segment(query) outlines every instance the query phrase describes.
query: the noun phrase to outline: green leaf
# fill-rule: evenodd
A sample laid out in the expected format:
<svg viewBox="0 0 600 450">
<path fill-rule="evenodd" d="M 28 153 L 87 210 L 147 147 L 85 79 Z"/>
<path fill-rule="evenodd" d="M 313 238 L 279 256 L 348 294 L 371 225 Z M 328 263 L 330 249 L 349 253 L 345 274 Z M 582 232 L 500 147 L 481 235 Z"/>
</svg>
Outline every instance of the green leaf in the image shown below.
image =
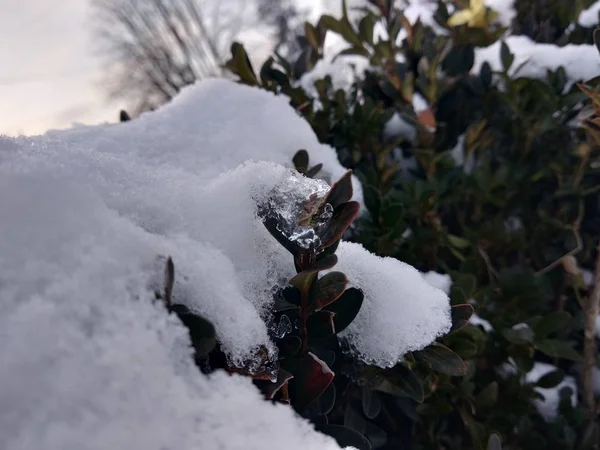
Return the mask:
<svg viewBox="0 0 600 450">
<path fill-rule="evenodd" d="M 560 368 L 556 370 L 548 373 L 543 376 L 536 382 L 536 386 L 546 389 L 553 388 L 560 384 L 564 380 L 565 374 Z"/>
<path fill-rule="evenodd" d="M 326 425 L 320 425 L 316 427 L 317 430 L 335 439 L 340 447 L 344 448 L 348 447 L 352 447 L 358 450 L 371 450 L 372 447 L 368 439 L 359 433 L 349 428 L 339 425 L 334 425 L 328 424 Z"/>
<path fill-rule="evenodd" d="M 487 450 L 502 450 L 501 440 L 497 434 L 492 434 L 489 438 L 487 445 Z"/>
<path fill-rule="evenodd" d="M 372 15 L 369 14 L 364 16 L 361 20 L 359 24 L 359 35 L 362 41 L 366 42 L 373 47 L 374 41 L 374 28 L 376 21 Z"/>
<path fill-rule="evenodd" d="M 425 349 L 419 352 L 415 352 L 414 354 L 417 359 L 425 363 L 434 370 L 441 373 L 452 376 L 463 376 L 467 373 L 468 368 L 464 361 L 455 353 L 445 346 L 439 343 L 435 342 Z"/>
<path fill-rule="evenodd" d="M 562 311 L 558 311 L 547 315 L 541 318 L 533 327 L 533 329 L 536 339 L 543 338 L 552 333 L 560 330 L 564 328 L 569 325 L 571 321 L 571 317 L 569 313 Z"/>
<path fill-rule="evenodd" d="M 449 234 L 447 237 L 450 244 L 454 247 L 461 249 L 467 248 L 471 245 L 469 241 L 461 237 Z"/>
<path fill-rule="evenodd" d="M 360 207 L 359 203 L 355 201 L 351 201 L 343 204 L 335 208 L 331 222 L 322 239 L 322 247 L 326 248 L 336 243 L 341 239 L 345 231 L 347 230 L 358 215 Z"/>
<path fill-rule="evenodd" d="M 309 178 L 314 178 L 322 168 L 324 164 L 320 163 L 314 166 L 310 169 L 306 171 L 305 176 Z"/>
<path fill-rule="evenodd" d="M 242 83 L 254 86 L 258 85 L 258 81 L 249 58 L 242 44 L 234 42 L 231 46 L 232 59 L 225 65 L 233 72 L 238 75 Z"/>
<path fill-rule="evenodd" d="M 324 362 L 318 358 L 313 353 L 309 352 L 302 358 L 299 367 L 293 372 L 294 378 L 293 383 L 296 394 L 295 399 L 295 408 L 299 411 L 306 409 L 310 404 L 319 398 L 333 381 L 334 374 Z"/>
<path fill-rule="evenodd" d="M 183 305 L 176 304 L 172 306 L 171 310 L 177 315 L 184 325 L 188 328 L 191 340 L 195 350 L 198 355 L 203 356 L 207 355 L 213 350 L 216 345 L 216 332 L 213 324 L 206 319 L 198 315 L 191 313 L 187 307 Z"/>
<path fill-rule="evenodd" d="M 596 47 L 599 52 L 600 52 L 600 28 L 596 28 L 593 33 L 593 40 Z"/>
<path fill-rule="evenodd" d="M 297 288 L 302 292 L 306 292 L 314 280 L 316 280 L 317 272 L 330 269 L 337 264 L 337 255 L 333 254 L 316 261 L 312 265 L 296 275 L 291 279 L 289 283 Z"/>
<path fill-rule="evenodd" d="M 407 367 L 400 363 L 393 368 L 387 371 L 386 372 L 385 378 L 381 379 L 373 388 L 379 391 L 396 396 L 407 397 L 411 398 L 417 402 L 422 403 L 424 399 L 424 394 L 423 387 L 418 377 Z"/>
<path fill-rule="evenodd" d="M 335 315 L 333 319 L 334 321 L 336 333 L 340 333 L 342 331 L 353 322 L 361 308 L 363 302 L 364 296 L 361 290 L 352 287 L 348 289 L 342 294 L 338 300 L 326 307 L 326 310 L 333 312 Z"/>
<path fill-rule="evenodd" d="M 309 162 L 309 156 L 306 150 L 302 149 L 297 152 L 294 156 L 292 160 L 295 168 L 298 172 L 303 174 L 307 171 Z"/>
<path fill-rule="evenodd" d="M 562 358 L 575 361 L 580 361 L 583 359 L 580 355 L 569 343 L 562 341 L 551 339 L 545 339 L 535 343 L 535 348 L 545 354 L 549 356 L 558 358 Z"/>
<path fill-rule="evenodd" d="M 451 310 L 452 320 L 452 327 L 449 333 L 453 333 L 463 328 L 468 322 L 470 318 L 474 312 L 474 308 L 469 304 L 461 304 L 452 306 Z"/>
<path fill-rule="evenodd" d="M 333 408 L 335 404 L 336 396 L 336 391 L 335 384 L 331 383 L 325 391 L 319 398 L 319 403 L 320 409 L 322 414 L 325 415 L 329 414 Z"/>
<path fill-rule="evenodd" d="M 321 309 L 336 301 L 344 292 L 348 283 L 347 277 L 341 272 L 329 272 L 317 281 L 317 287 L 314 299 L 313 308 L 316 309 Z"/>
<path fill-rule="evenodd" d="M 171 304 L 172 292 L 174 284 L 175 273 L 174 264 L 171 257 L 168 257 L 167 262 L 165 267 L 164 280 L 164 296 L 163 300 L 165 305 L 169 310 Z"/>
<path fill-rule="evenodd" d="M 508 46 L 505 41 L 502 41 L 501 45 L 500 54 L 502 64 L 505 71 L 508 72 L 514 61 L 514 54 L 512 54 Z"/>
<path fill-rule="evenodd" d="M 370 56 L 370 52 L 368 50 L 361 46 L 353 46 L 343 50 L 336 54 L 334 58 L 333 57 L 333 61 L 336 61 L 339 56 L 350 55 L 357 55 L 361 56 L 368 57 Z"/>
<path fill-rule="evenodd" d="M 525 344 L 530 344 L 533 342 L 534 334 L 530 327 L 526 324 L 519 324 L 510 329 L 503 329 L 502 334 L 509 342 L 520 345 Z"/>
<path fill-rule="evenodd" d="M 321 16 L 318 22 L 318 27 L 335 32 L 336 33 L 341 34 L 341 24 L 337 19 L 330 15 L 325 14 Z"/>
<path fill-rule="evenodd" d="M 320 43 L 319 34 L 316 28 L 309 22 L 305 22 L 304 26 L 305 36 L 309 44 L 315 51 L 319 51 Z"/>
<path fill-rule="evenodd" d="M 361 414 L 353 407 L 351 403 L 348 403 L 344 412 L 344 426 L 349 428 L 353 430 L 362 435 L 366 432 L 366 426 L 367 422 Z"/>
<path fill-rule="evenodd" d="M 361 392 L 361 398 L 363 411 L 366 417 L 370 419 L 375 419 L 379 414 L 381 410 L 381 401 L 379 395 L 376 391 L 371 389 L 367 387 L 362 387 Z"/>
<path fill-rule="evenodd" d="M 347 171 L 340 179 L 333 184 L 324 201 L 323 202 L 324 204 L 329 203 L 334 209 L 341 205 L 350 201 L 352 197 L 353 193 L 352 180 L 352 171 Z"/>
<path fill-rule="evenodd" d="M 478 408 L 489 408 L 493 406 L 497 403 L 498 397 L 498 384 L 495 380 L 483 388 L 477 396 L 476 399 L 476 404 Z"/>
</svg>

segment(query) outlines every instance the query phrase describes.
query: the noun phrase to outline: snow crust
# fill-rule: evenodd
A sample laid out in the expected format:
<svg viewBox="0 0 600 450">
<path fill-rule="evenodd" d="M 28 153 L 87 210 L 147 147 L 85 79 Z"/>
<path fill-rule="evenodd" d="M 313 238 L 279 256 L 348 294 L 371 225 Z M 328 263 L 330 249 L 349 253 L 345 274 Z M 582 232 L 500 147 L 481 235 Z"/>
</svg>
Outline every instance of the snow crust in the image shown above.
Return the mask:
<svg viewBox="0 0 600 450">
<path fill-rule="evenodd" d="M 292 199 L 324 191 L 324 182 L 301 177 L 288 169 L 293 155 L 300 147 L 309 151 L 312 164 L 323 163 L 325 178 L 336 179 L 345 172 L 332 148 L 319 144 L 315 134 L 282 97 L 223 80 L 211 80 L 186 89 L 170 105 L 125 124 L 78 128 L 31 138 L 0 138 L 0 362 L 0 448 L 10 450 L 40 448 L 51 450 L 132 448 L 157 449 L 338 449 L 332 440 L 316 433 L 289 408 L 264 403 L 249 380 L 220 373 L 205 378 L 193 364 L 187 330 L 152 297 L 160 283 L 164 257 L 170 255 L 175 263 L 174 299 L 213 321 L 223 348 L 233 364 L 246 363 L 258 347 L 265 347 L 274 358 L 275 348 L 268 338 L 267 324 L 273 289 L 286 283 L 295 272 L 291 256 L 267 232 L 257 214 L 258 205 L 271 201 L 284 210 Z M 394 365 L 406 351 L 423 347 L 451 327 L 447 295 L 427 285 L 416 270 L 396 260 L 378 258 L 357 245 L 343 243 L 339 249 L 339 267 L 366 296 L 359 323 L 351 327 L 345 337 L 361 357 L 383 365 Z M 354 184 L 357 199 L 361 198 L 360 184 Z M 293 219 L 298 210 L 284 211 Z"/>
<path fill-rule="evenodd" d="M 451 325 L 450 309 L 447 295 L 441 290 L 431 286 L 417 269 L 396 259 L 379 257 L 370 253 L 359 244 L 342 242 L 336 252 L 340 260 L 334 269 L 344 272 L 350 281 L 350 285 L 361 289 L 365 294 L 363 305 L 356 319 L 341 335 L 364 362 L 370 363 L 382 367 L 393 367 L 407 352 L 423 349 L 438 337 L 448 332 Z"/>
</svg>

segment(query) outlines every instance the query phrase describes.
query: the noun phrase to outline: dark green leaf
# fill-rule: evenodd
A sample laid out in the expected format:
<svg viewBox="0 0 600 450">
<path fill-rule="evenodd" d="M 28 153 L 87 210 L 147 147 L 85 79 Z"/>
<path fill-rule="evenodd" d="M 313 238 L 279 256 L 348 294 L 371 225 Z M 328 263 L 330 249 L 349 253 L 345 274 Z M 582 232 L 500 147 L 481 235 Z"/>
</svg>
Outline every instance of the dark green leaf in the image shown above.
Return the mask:
<svg viewBox="0 0 600 450">
<path fill-rule="evenodd" d="M 331 272 L 326 274 L 317 281 L 317 287 L 313 304 L 313 308 L 318 310 L 327 306 L 337 300 L 344 292 L 348 283 L 347 277 L 341 272 Z"/>
<path fill-rule="evenodd" d="M 596 28 L 593 33 L 593 40 L 596 47 L 599 52 L 600 52 L 600 28 Z"/>
<path fill-rule="evenodd" d="M 347 230 L 358 215 L 360 207 L 359 203 L 355 201 L 351 201 L 343 204 L 335 208 L 331 222 L 323 238 L 322 248 L 326 248 L 334 244 L 341 238 L 346 230 Z"/>
<path fill-rule="evenodd" d="M 376 390 L 396 396 L 408 397 L 420 403 L 423 402 L 424 397 L 424 393 L 422 385 L 418 377 L 407 367 L 400 363 L 388 371 L 387 370 L 385 378 L 381 379 L 375 387 Z"/>
<path fill-rule="evenodd" d="M 290 357 L 296 354 L 300 350 L 302 343 L 301 339 L 297 336 L 286 336 L 278 342 L 279 354 L 279 359 L 283 358 Z"/>
<path fill-rule="evenodd" d="M 307 171 L 309 162 L 309 156 L 306 150 L 302 149 L 295 154 L 293 158 L 293 163 L 296 170 L 301 173 L 305 173 Z"/>
<path fill-rule="evenodd" d="M 314 50 L 318 51 L 320 46 L 319 34 L 316 28 L 309 22 L 305 22 L 304 26 L 305 36 L 309 44 Z"/>
<path fill-rule="evenodd" d="M 509 329 L 503 329 L 502 334 L 509 342 L 520 345 L 525 344 L 529 344 L 533 342 L 534 334 L 530 327 L 526 324 L 519 324 Z"/>
<path fill-rule="evenodd" d="M 536 386 L 546 389 L 553 388 L 560 384 L 563 380 L 565 375 L 561 368 L 556 370 L 548 373 L 543 376 L 536 382 Z"/>
<path fill-rule="evenodd" d="M 171 257 L 169 257 L 166 264 L 165 268 L 164 279 L 164 296 L 163 300 L 168 310 L 171 304 L 173 285 L 174 287 L 174 276 L 175 278 L 174 264 Z"/>
<path fill-rule="evenodd" d="M 367 387 L 363 387 L 361 390 L 361 396 L 363 412 L 367 418 L 372 419 L 376 418 L 379 414 L 381 409 L 381 401 L 377 392 Z"/>
<path fill-rule="evenodd" d="M 545 339 L 535 343 L 535 347 L 540 351 L 545 354 L 552 357 L 562 358 L 575 361 L 579 361 L 582 359 L 578 352 L 568 343 L 563 341 L 556 340 L 550 339 Z"/>
<path fill-rule="evenodd" d="M 362 305 L 364 297 L 363 292 L 356 288 L 348 288 L 337 301 L 329 305 L 326 309 L 327 310 L 335 313 L 334 320 L 336 333 L 339 333 L 352 323 L 356 317 Z"/>
<path fill-rule="evenodd" d="M 495 380 L 483 388 L 476 398 L 476 404 L 478 408 L 489 408 L 493 406 L 497 403 L 498 397 L 498 384 Z"/>
<path fill-rule="evenodd" d="M 335 404 L 336 396 L 336 391 L 335 384 L 332 382 L 319 399 L 320 407 L 322 414 L 326 415 L 330 413 L 333 408 Z"/>
<path fill-rule="evenodd" d="M 374 27 L 376 22 L 374 17 L 370 14 L 364 16 L 361 20 L 359 24 L 359 33 L 361 40 L 367 43 L 372 46 L 374 42 Z"/>
<path fill-rule="evenodd" d="M 352 197 L 353 193 L 352 180 L 352 171 L 347 171 L 338 181 L 333 184 L 324 201 L 324 203 L 329 203 L 334 209 L 341 205 L 350 201 Z"/>
<path fill-rule="evenodd" d="M 234 73 L 238 75 L 242 83 L 254 86 L 258 85 L 258 81 L 249 58 L 242 44 L 235 42 L 231 45 L 231 50 L 232 56 L 231 60 L 227 63 L 227 67 Z"/>
<path fill-rule="evenodd" d="M 172 305 L 172 311 L 175 312 L 184 325 L 188 328 L 191 340 L 197 354 L 201 356 L 205 356 L 212 351 L 216 344 L 216 332 L 213 324 L 201 316 L 191 313 L 188 308 L 183 305 Z"/>
<path fill-rule="evenodd" d="M 452 376 L 464 376 L 467 372 L 467 366 L 463 360 L 455 353 L 440 343 L 435 342 L 431 345 L 422 351 L 415 353 L 415 357 L 426 364 L 434 370 L 441 373 Z"/>
<path fill-rule="evenodd" d="M 571 317 L 569 313 L 562 311 L 558 311 L 547 315 L 543 317 L 534 325 L 533 329 L 536 339 L 543 338 L 552 333 L 560 330 L 564 328 L 569 325 L 571 321 Z"/>
<path fill-rule="evenodd" d="M 366 426 L 367 422 L 357 409 L 351 404 L 353 403 L 348 403 L 345 410 L 344 415 L 344 426 L 349 428 L 355 431 L 360 434 L 364 434 L 366 430 Z"/>
<path fill-rule="evenodd" d="M 452 318 L 452 327 L 449 333 L 453 333 L 463 328 L 468 322 L 474 311 L 473 307 L 469 304 L 460 304 L 452 306 L 451 310 Z"/>
<path fill-rule="evenodd" d="M 505 71 L 508 71 L 512 65 L 514 60 L 514 54 L 512 54 L 508 46 L 505 41 L 502 41 L 501 45 L 500 54 L 502 64 Z"/>
<path fill-rule="evenodd" d="M 323 166 L 323 164 L 319 163 L 308 170 L 306 171 L 305 176 L 309 178 L 314 178 L 321 170 Z"/>
</svg>

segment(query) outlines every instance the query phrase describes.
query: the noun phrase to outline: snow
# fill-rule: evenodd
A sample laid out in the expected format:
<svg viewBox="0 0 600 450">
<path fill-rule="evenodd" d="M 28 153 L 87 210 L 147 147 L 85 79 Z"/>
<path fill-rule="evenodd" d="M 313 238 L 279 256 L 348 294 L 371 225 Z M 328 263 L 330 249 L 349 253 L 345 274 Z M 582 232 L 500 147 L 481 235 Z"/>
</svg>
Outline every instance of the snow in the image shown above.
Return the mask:
<svg viewBox="0 0 600 450">
<path fill-rule="evenodd" d="M 561 47 L 551 44 L 545 44 L 537 43 L 525 36 L 509 36 L 504 40 L 515 56 L 514 61 L 509 71 L 509 75 L 514 78 L 519 77 L 538 79 L 545 79 L 548 69 L 555 70 L 562 66 L 565 70 L 568 81 L 566 88 L 567 90 L 574 82 L 591 79 L 600 73 L 600 58 L 598 51 L 594 45 L 575 45 L 571 44 Z M 483 63 L 487 61 L 493 71 L 503 71 L 500 55 L 501 41 L 498 41 L 488 47 L 475 49 L 475 61 L 472 71 L 477 74 L 481 69 Z"/>
<path fill-rule="evenodd" d="M 214 322 L 219 340 L 233 365 L 256 362 L 255 351 L 263 346 L 274 359 L 276 350 L 266 334 L 273 289 L 286 284 L 295 272 L 291 255 L 268 234 L 256 212 L 266 202 L 294 221 L 300 197 L 325 190 L 324 182 L 301 177 L 290 170 L 292 156 L 300 148 L 308 149 L 312 164 L 324 163 L 323 177 L 336 180 L 344 171 L 332 148 L 320 144 L 309 126 L 292 109 L 285 98 L 225 80 L 211 80 L 186 89 L 170 105 L 123 124 L 77 128 L 30 138 L 0 138 L 0 341 L 0 448 L 10 450 L 41 448 L 51 450 L 129 448 L 213 448 L 219 450 L 288 448 L 293 449 L 332 449 L 338 446 L 293 415 L 291 408 L 264 403 L 249 380 L 218 373 L 208 377 L 201 375 L 193 363 L 187 330 L 152 297 L 161 280 L 164 257 L 171 256 L 175 264 L 174 301 L 183 303 Z M 448 297 L 427 285 L 416 270 L 396 260 L 377 258 L 355 244 L 343 244 L 339 247 L 340 267 L 366 295 L 358 324 L 352 325 L 344 338 L 366 359 L 391 366 L 408 350 L 422 348 L 450 328 Z M 356 199 L 361 199 L 360 185 L 355 183 Z"/>
<path fill-rule="evenodd" d="M 599 21 L 600 5 L 600 1 L 596 1 L 586 9 L 582 10 L 579 15 L 577 20 L 577 24 L 581 26 L 590 28 L 598 25 Z"/>
<path fill-rule="evenodd" d="M 318 94 L 314 86 L 315 82 L 330 76 L 334 91 L 339 89 L 348 90 L 356 80 L 362 78 L 369 64 L 367 59 L 361 56 L 342 56 L 334 60 L 333 57 L 319 60 L 315 65 L 313 69 L 307 72 L 298 80 L 298 84 L 302 87 L 307 94 L 314 98 L 318 98 Z"/>
<path fill-rule="evenodd" d="M 484 331 L 489 332 L 494 331 L 494 329 L 490 322 L 482 318 L 474 312 L 469 319 L 469 323 L 475 326 L 480 326 L 482 327 Z"/>
<path fill-rule="evenodd" d="M 564 376 L 563 381 L 553 388 L 547 388 L 535 387 L 536 391 L 543 395 L 544 399 L 535 399 L 533 402 L 536 408 L 546 421 L 550 422 L 556 419 L 558 415 L 558 408 L 560 401 L 560 391 L 565 388 L 571 388 L 570 398 L 572 406 L 576 406 L 577 402 L 577 384 L 575 379 L 571 376 Z M 532 384 L 536 383 L 543 376 L 553 371 L 557 370 L 557 367 L 549 364 L 538 362 L 535 363 L 531 371 L 526 374 L 525 381 Z"/>
<path fill-rule="evenodd" d="M 452 280 L 450 276 L 445 274 L 441 274 L 434 271 L 428 271 L 428 272 L 421 274 L 427 283 L 433 287 L 438 289 L 449 295 L 452 284 Z"/>
<path fill-rule="evenodd" d="M 514 5 L 515 0 L 485 0 L 484 4 L 498 14 L 496 21 L 498 23 L 505 27 L 509 27 L 516 15 L 516 11 Z"/>
<path fill-rule="evenodd" d="M 401 138 L 405 139 L 410 142 L 414 142 L 417 136 L 417 131 L 414 124 L 410 123 L 403 118 L 401 116 L 399 113 L 395 112 L 385 125 L 384 128 L 383 133 L 386 138 L 393 139 L 397 139 Z"/>
<path fill-rule="evenodd" d="M 450 309 L 447 295 L 442 291 L 428 284 L 420 272 L 411 266 L 393 258 L 376 256 L 370 253 L 359 244 L 342 242 L 337 251 L 339 261 L 334 269 L 345 273 L 350 281 L 350 285 L 361 289 L 365 294 L 363 305 L 355 321 L 340 334 L 362 361 L 382 367 L 391 367 L 401 360 L 407 352 L 421 350 L 437 338 L 448 332 L 451 326 Z"/>
<path fill-rule="evenodd" d="M 562 381 L 556 386 L 552 388 L 542 388 L 537 386 L 533 389 L 542 395 L 544 399 L 534 399 L 533 403 L 540 414 L 547 422 L 552 422 L 558 417 L 561 391 L 565 388 L 571 389 L 570 397 L 571 405 L 576 406 L 578 401 L 577 398 L 577 384 L 574 377 L 566 375 Z M 549 373 L 557 370 L 557 367 L 550 364 L 539 362 L 534 362 L 533 368 L 523 378 L 522 383 L 532 384 L 536 384 L 540 378 Z M 515 361 L 509 357 L 509 361 L 502 366 L 498 371 L 500 376 L 506 377 L 517 373 L 517 367 Z"/>
</svg>

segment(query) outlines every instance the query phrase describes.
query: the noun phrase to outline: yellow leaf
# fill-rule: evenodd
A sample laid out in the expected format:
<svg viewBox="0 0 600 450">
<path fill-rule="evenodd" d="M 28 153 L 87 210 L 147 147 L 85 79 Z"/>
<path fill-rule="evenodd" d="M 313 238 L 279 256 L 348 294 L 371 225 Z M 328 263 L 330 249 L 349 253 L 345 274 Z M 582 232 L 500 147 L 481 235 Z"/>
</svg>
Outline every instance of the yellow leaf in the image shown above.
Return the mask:
<svg viewBox="0 0 600 450">
<path fill-rule="evenodd" d="M 463 10 L 455 13 L 449 18 L 447 24 L 454 27 L 466 24 L 471 20 L 473 15 L 471 10 Z"/>
</svg>

